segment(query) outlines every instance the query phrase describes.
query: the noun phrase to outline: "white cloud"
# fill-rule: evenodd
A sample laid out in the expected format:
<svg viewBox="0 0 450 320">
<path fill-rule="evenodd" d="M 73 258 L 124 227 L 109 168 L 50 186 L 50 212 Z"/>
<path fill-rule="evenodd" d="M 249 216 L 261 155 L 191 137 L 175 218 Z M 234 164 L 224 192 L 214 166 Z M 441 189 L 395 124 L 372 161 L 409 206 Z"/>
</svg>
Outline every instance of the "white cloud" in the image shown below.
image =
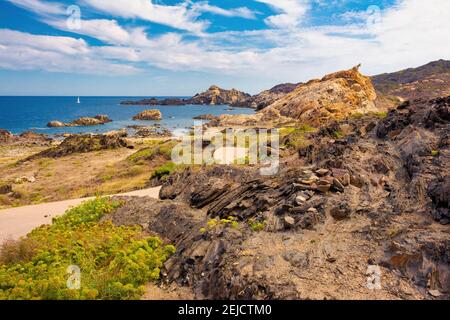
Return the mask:
<svg viewBox="0 0 450 320">
<path fill-rule="evenodd" d="M 61 53 L 69 55 L 82 54 L 87 53 L 88 49 L 86 42 L 82 39 L 77 39 L 69 37 L 37 35 L 6 29 L 0 29 L 0 43 L 7 45 L 21 46 L 24 45 L 31 48 Z"/>
<path fill-rule="evenodd" d="M 53 2 L 49 2 L 40 0 L 7 0 L 15 5 L 26 9 L 42 15 L 47 15 L 62 14 L 66 11 L 61 4 Z"/>
<path fill-rule="evenodd" d="M 5 29 L 0 29 L 0 68 L 16 70 L 43 70 L 53 72 L 86 73 L 93 74 L 127 74 L 139 72 L 136 68 L 127 64 L 117 64 L 97 57 L 92 49 L 88 46 L 84 40 L 58 36 L 47 36 L 37 35 Z"/>
<path fill-rule="evenodd" d="M 416 66 L 441 58 L 450 60 L 450 44 L 447 40 L 450 27 L 450 0 L 401 0 L 395 6 L 381 12 L 381 19 L 372 24 L 358 22 L 342 26 L 304 27 L 301 23 L 307 11 L 297 10 L 292 23 L 278 24 L 279 28 L 239 32 L 240 31 L 206 34 L 193 40 L 176 33 L 168 33 L 161 36 L 148 38 L 143 30 L 125 28 L 113 20 L 87 20 L 82 22 L 82 29 L 79 33 L 96 37 L 111 45 L 105 46 L 88 46 L 84 40 L 65 37 L 49 37 L 32 35 L 6 30 L 0 32 L 1 67 L 17 68 L 20 64 L 30 69 L 34 68 L 70 72 L 109 72 L 109 68 L 117 73 L 136 72 L 136 63 L 143 69 L 147 65 L 169 70 L 206 72 L 216 76 L 227 74 L 237 78 L 264 79 L 268 83 L 304 81 L 338 69 L 349 68 L 359 63 L 363 64 L 363 71 L 370 74 L 393 71 L 407 67 Z M 258 0 L 273 5 L 277 4 L 282 16 L 292 1 Z M 249 88 L 241 88 L 250 91 L 261 89 L 252 87 L 253 83 L 249 83 Z M 295 1 L 306 9 L 306 1 Z M 123 1 L 109 1 L 112 5 Z"/>
<path fill-rule="evenodd" d="M 81 0 L 86 4 L 102 12 L 111 14 L 117 17 L 130 18 L 137 18 L 148 21 L 169 26 L 177 29 L 189 31 L 195 33 L 202 33 L 207 26 L 209 22 L 197 20 L 198 14 L 188 8 L 188 2 L 184 2 L 180 4 L 171 6 L 155 4 L 150 0 Z"/>
<path fill-rule="evenodd" d="M 203 12 L 207 12 L 227 17 L 238 17 L 248 19 L 256 19 L 256 13 L 248 8 L 246 7 L 241 7 L 229 9 L 224 9 L 216 6 L 210 5 L 207 1 L 198 2 L 192 3 L 192 10 L 202 13 Z"/>
<path fill-rule="evenodd" d="M 310 1 L 306 0 L 254 0 L 258 2 L 264 3 L 270 6 L 280 13 L 276 15 L 270 16 L 264 20 L 269 25 L 273 27 L 280 28 L 291 28 L 298 27 L 302 21 L 306 14 L 308 10 Z"/>
<path fill-rule="evenodd" d="M 79 29 L 74 29 L 67 26 L 66 20 L 58 19 L 46 19 L 45 22 L 50 25 L 58 29 L 92 37 L 93 37 L 109 44 L 122 45 L 144 45 L 149 41 L 143 28 L 131 28 L 127 30 L 118 24 L 116 20 L 99 19 L 85 20 L 81 20 L 80 27 Z"/>
</svg>

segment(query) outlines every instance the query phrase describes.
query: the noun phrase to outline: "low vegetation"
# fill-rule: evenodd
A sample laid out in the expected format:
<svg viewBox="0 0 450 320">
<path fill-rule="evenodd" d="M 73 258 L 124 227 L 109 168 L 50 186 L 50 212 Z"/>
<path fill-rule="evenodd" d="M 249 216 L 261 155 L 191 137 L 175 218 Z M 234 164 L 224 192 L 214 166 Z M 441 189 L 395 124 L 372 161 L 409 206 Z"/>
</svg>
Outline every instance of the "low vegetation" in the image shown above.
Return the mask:
<svg viewBox="0 0 450 320">
<path fill-rule="evenodd" d="M 110 221 L 100 222 L 101 218 L 123 204 L 109 198 L 97 198 L 70 210 L 60 218 L 56 218 L 51 226 L 43 226 L 33 230 L 30 234 L 18 241 L 7 241 L 2 248 L 0 258 L 0 299 L 138 299 L 144 292 L 143 284 L 160 278 L 160 269 L 167 258 L 176 251 L 172 245 L 164 245 L 159 238 L 144 236 L 140 226 L 114 226 Z M 69 272 L 73 266 L 80 269 L 79 287 Z M 69 288 L 68 283 L 76 284 Z"/>
<path fill-rule="evenodd" d="M 217 217 L 218 218 L 211 219 L 207 222 L 205 227 L 200 228 L 200 233 L 203 234 L 207 232 L 208 231 L 214 230 L 216 227 L 221 226 L 230 227 L 236 229 L 239 227 L 239 223 L 235 217 L 230 216 L 226 219 L 221 219 Z"/>
<path fill-rule="evenodd" d="M 280 129 L 280 140 L 283 146 L 289 148 L 297 149 L 307 147 L 310 143 L 307 137 L 309 133 L 317 132 L 317 129 L 309 125 L 305 124 L 301 124 L 293 127 L 286 127 Z"/>
<path fill-rule="evenodd" d="M 262 221 L 254 219 L 250 219 L 249 221 L 248 219 L 248 225 L 252 231 L 257 232 L 263 231 L 265 228 L 267 224 L 267 222 L 266 221 Z"/>
<path fill-rule="evenodd" d="M 167 162 L 167 163 L 159 167 L 154 170 L 150 179 L 155 179 L 159 181 L 164 181 L 176 170 L 177 166 L 175 163 L 171 162 Z"/>
<path fill-rule="evenodd" d="M 159 142 L 161 141 L 155 141 L 148 146 L 140 150 L 128 157 L 128 161 L 135 163 L 143 163 L 143 162 L 155 159 L 156 157 L 160 157 L 167 160 L 171 160 L 171 153 L 173 148 L 177 142 L 172 140 L 168 141 Z"/>
</svg>

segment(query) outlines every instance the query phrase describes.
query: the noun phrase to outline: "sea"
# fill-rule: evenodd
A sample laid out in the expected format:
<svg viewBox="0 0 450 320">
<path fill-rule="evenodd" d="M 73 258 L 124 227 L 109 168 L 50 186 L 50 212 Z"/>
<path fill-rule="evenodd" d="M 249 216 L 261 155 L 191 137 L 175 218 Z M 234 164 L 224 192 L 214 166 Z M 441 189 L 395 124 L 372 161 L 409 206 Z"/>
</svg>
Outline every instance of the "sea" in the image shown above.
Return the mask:
<svg viewBox="0 0 450 320">
<path fill-rule="evenodd" d="M 157 123 L 175 133 L 183 133 L 195 123 L 193 117 L 204 114 L 220 115 L 225 114 L 252 114 L 255 110 L 248 108 L 231 108 L 227 105 L 196 105 L 174 106 L 143 106 L 119 105 L 123 100 L 140 100 L 145 97 L 92 97 L 79 97 L 81 103 L 77 103 L 78 97 L 59 96 L 50 97 L 36 96 L 0 96 L 0 128 L 16 134 L 31 130 L 37 133 L 44 133 L 50 135 L 59 135 L 65 133 L 101 133 L 124 128 L 134 125 L 144 125 L 149 126 Z M 86 127 L 47 128 L 47 123 L 55 120 L 65 122 L 70 122 L 80 117 L 93 116 L 103 114 L 109 116 L 114 122 L 102 125 Z M 146 109 L 159 109 L 164 117 L 162 121 L 133 121 L 131 117 Z M 171 98 L 187 98 L 185 97 L 155 97 L 160 99 Z"/>
</svg>

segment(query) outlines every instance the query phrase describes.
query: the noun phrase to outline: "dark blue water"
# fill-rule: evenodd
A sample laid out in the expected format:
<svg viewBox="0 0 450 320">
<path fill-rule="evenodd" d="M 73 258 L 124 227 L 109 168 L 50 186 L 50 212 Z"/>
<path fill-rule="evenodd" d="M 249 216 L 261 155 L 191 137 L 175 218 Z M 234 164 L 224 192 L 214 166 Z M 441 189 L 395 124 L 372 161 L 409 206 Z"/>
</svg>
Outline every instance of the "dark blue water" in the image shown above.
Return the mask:
<svg viewBox="0 0 450 320">
<path fill-rule="evenodd" d="M 152 106 L 121 106 L 120 102 L 126 100 L 140 100 L 142 97 L 80 97 L 81 103 L 77 104 L 77 97 L 18 97 L 0 96 L 0 128 L 8 130 L 16 134 L 29 130 L 49 134 L 95 132 L 105 132 L 124 128 L 129 125 L 150 125 L 158 123 L 172 131 L 192 126 L 194 122 L 193 117 L 203 114 L 211 114 L 215 115 L 226 114 L 250 114 L 254 112 L 252 109 L 240 108 L 230 111 L 226 110 L 228 106 Z M 106 114 L 114 121 L 104 125 L 89 127 L 46 128 L 46 124 L 51 121 L 56 120 L 64 122 L 70 122 L 80 117 L 87 116 L 94 116 L 100 114 Z M 131 117 L 146 109 L 159 109 L 163 115 L 163 121 L 133 121 Z"/>
</svg>

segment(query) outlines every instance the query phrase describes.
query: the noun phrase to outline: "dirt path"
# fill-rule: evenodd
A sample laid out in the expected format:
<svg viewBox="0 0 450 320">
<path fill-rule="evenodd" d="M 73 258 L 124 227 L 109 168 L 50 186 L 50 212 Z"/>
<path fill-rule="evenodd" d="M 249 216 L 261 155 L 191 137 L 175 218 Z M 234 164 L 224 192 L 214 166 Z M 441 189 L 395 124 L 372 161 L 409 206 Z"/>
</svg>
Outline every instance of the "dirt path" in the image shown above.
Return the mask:
<svg viewBox="0 0 450 320">
<path fill-rule="evenodd" d="M 0 244 L 7 239 L 17 239 L 25 235 L 38 226 L 45 224 L 51 224 L 52 218 L 63 214 L 68 208 L 81 204 L 82 202 L 94 198 L 92 197 L 88 198 L 83 198 L 40 204 L 0 210 Z M 160 187 L 124 193 L 119 195 L 139 196 L 140 197 L 148 196 L 154 198 L 158 198 Z"/>
</svg>

